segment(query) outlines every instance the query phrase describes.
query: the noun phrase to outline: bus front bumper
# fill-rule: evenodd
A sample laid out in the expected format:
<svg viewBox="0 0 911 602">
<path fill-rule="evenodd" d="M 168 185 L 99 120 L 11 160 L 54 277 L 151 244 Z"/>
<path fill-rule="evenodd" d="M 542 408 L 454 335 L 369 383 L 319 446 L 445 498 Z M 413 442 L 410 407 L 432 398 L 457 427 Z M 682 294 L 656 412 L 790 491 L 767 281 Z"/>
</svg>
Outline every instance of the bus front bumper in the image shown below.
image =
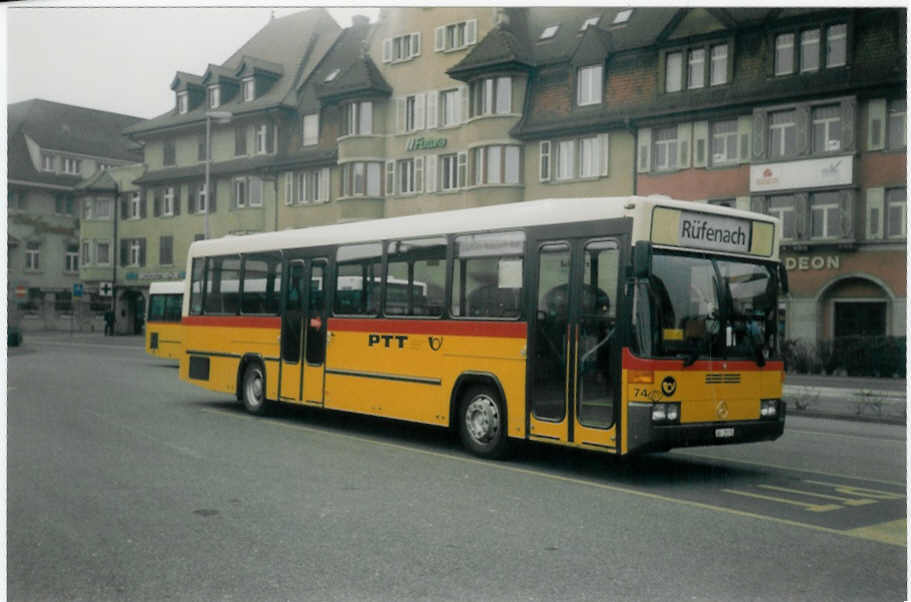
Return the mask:
<svg viewBox="0 0 911 602">
<path fill-rule="evenodd" d="M 777 417 L 759 420 L 660 425 L 652 423 L 650 406 L 644 404 L 640 406 L 629 405 L 628 453 L 638 453 L 654 451 L 665 451 L 676 447 L 703 446 L 775 440 L 783 434 L 787 406 L 781 401 Z"/>
</svg>

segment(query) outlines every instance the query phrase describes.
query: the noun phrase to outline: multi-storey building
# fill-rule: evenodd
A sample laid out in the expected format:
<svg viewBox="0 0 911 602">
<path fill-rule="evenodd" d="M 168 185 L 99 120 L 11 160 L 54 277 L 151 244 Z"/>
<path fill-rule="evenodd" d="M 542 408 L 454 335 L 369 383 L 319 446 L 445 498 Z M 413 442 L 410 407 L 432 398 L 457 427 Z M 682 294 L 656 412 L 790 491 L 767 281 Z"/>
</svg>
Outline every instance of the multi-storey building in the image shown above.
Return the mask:
<svg viewBox="0 0 911 602">
<path fill-rule="evenodd" d="M 231 124 L 213 124 L 210 234 L 216 236 L 552 197 L 657 194 L 753 209 L 781 216 L 792 293 L 781 309 L 788 337 L 814 340 L 858 332 L 904 334 L 906 257 L 905 144 L 905 13 L 903 9 L 747 8 L 383 8 L 376 24 L 359 17 L 343 31 L 319 8 L 273 21 L 221 66 L 212 65 L 201 77 L 180 73 L 174 78 L 175 104 L 170 112 L 128 130 L 146 145 L 147 171 L 132 183 L 139 188 L 129 221 L 138 240 L 154 231 L 156 240 L 126 253 L 125 267 L 134 255 L 147 264 L 117 277 L 125 285 L 181 272 L 187 245 L 203 233 L 206 112 L 230 112 Z"/>
<path fill-rule="evenodd" d="M 85 299 L 73 299 L 73 285 L 79 282 L 80 259 L 79 204 L 75 194 L 77 185 L 110 167 L 137 162 L 142 159 L 141 148 L 121 135 L 124 128 L 141 120 L 136 117 L 37 99 L 8 105 L 8 273 L 9 319 L 25 329 L 70 328 L 76 321 L 91 315 L 88 304 L 103 305 L 103 300 L 92 298 L 87 292 Z"/>
</svg>

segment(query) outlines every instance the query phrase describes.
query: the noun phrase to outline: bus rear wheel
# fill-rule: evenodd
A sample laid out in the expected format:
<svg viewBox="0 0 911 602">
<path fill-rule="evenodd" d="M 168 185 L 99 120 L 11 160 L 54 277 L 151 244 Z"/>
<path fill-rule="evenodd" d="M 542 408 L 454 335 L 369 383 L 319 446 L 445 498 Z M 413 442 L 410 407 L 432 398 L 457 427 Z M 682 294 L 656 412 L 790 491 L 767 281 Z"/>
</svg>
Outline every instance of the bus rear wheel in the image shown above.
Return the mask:
<svg viewBox="0 0 911 602">
<path fill-rule="evenodd" d="M 261 415 L 267 410 L 267 401 L 265 397 L 265 381 L 264 372 L 261 365 L 257 362 L 252 362 L 245 367 L 241 388 L 241 397 L 244 407 L 250 414 Z"/>
<path fill-rule="evenodd" d="M 462 395 L 458 415 L 459 433 L 463 444 L 470 452 L 480 457 L 492 459 L 501 459 L 506 456 L 508 448 L 508 439 L 506 431 L 506 415 L 502 400 L 497 392 L 488 386 L 472 386 Z"/>
</svg>

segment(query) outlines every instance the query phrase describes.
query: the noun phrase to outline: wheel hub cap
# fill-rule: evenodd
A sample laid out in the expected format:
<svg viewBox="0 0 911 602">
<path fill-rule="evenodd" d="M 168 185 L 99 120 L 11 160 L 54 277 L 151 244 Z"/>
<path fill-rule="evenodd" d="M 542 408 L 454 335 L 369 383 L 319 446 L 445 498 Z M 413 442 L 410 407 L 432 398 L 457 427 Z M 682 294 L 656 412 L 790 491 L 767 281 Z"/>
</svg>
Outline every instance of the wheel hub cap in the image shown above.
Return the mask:
<svg viewBox="0 0 911 602">
<path fill-rule="evenodd" d="M 466 412 L 466 423 L 468 431 L 472 438 L 480 443 L 486 443 L 495 437 L 499 429 L 499 416 L 496 404 L 494 403 L 492 399 L 485 395 L 477 397 L 471 401 Z"/>
</svg>

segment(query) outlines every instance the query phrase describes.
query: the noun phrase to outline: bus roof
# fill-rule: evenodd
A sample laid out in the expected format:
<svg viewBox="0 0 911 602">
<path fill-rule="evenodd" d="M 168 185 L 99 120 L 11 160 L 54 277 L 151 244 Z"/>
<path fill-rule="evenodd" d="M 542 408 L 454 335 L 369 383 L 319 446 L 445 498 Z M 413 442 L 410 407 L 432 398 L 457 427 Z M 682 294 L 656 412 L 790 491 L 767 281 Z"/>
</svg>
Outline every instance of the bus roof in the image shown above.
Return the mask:
<svg viewBox="0 0 911 602">
<path fill-rule="evenodd" d="M 486 231 L 627 217 L 642 225 L 634 230 L 632 242 L 649 237 L 643 226 L 650 221 L 652 209 L 657 206 L 767 222 L 775 225 L 776 240 L 780 229 L 776 217 L 693 201 L 681 201 L 658 195 L 646 197 L 637 196 L 564 198 L 537 200 L 483 207 L 378 219 L 221 238 L 193 242 L 188 253 L 188 274 L 193 257 L 269 251 L 274 250 L 444 235 L 451 233 Z M 776 245 L 773 259 L 778 259 Z"/>
<path fill-rule="evenodd" d="M 175 281 L 166 281 L 152 282 L 150 283 L 149 292 L 150 295 L 159 294 L 183 294 L 185 289 L 185 280 L 177 280 Z"/>
</svg>

